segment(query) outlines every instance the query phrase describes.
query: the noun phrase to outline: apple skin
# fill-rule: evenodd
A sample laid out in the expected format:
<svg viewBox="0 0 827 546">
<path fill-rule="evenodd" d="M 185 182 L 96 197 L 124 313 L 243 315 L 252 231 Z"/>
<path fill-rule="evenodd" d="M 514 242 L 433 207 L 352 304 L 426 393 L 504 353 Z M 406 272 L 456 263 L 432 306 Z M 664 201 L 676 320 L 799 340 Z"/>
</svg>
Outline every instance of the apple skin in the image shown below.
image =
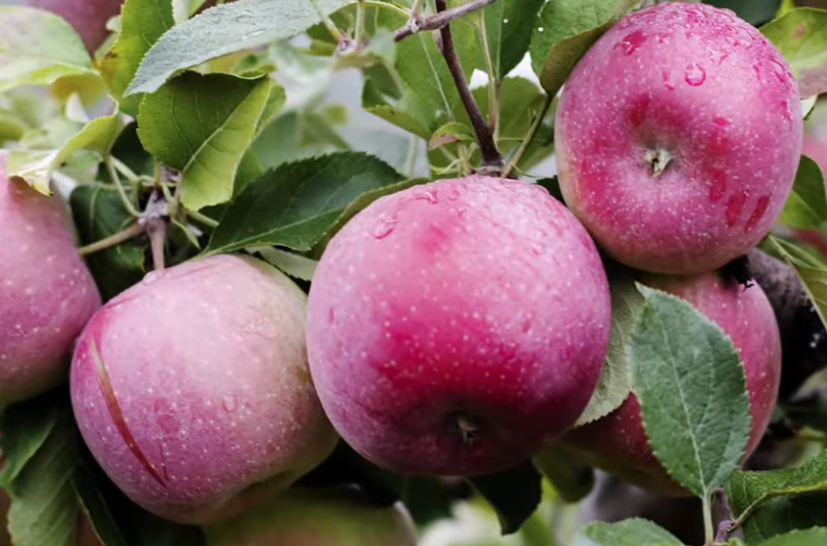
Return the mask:
<svg viewBox="0 0 827 546">
<path fill-rule="evenodd" d="M 0 405 L 23 400 L 40 394 L 64 380 L 68 374 L 68 363 L 75 339 L 91 316 L 101 306 L 101 298 L 93 279 L 76 249 L 71 222 L 64 203 L 59 197 L 45 197 L 21 181 L 8 180 L 5 173 L 5 156 L 0 154 L 0 232 L 2 236 L 0 247 L 0 366 Z"/>
<path fill-rule="evenodd" d="M 782 55 L 756 29 L 730 12 L 701 3 L 667 2 L 632 13 L 617 23 L 587 52 L 565 84 L 556 118 L 555 139 L 560 185 L 566 203 L 607 253 L 629 267 L 658 273 L 687 274 L 709 272 L 748 252 L 772 228 L 791 190 L 802 149 L 802 123 L 797 85 Z M 665 168 L 656 176 L 651 154 L 655 154 Z"/>
<path fill-rule="evenodd" d="M 420 185 L 379 199 L 356 216 L 330 241 L 315 274 L 308 303 L 308 347 L 311 371 L 323 405 L 335 428 L 355 450 L 381 467 L 409 474 L 459 476 L 489 473 L 514 465 L 573 424 L 588 403 L 601 372 L 610 330 L 610 301 L 606 275 L 595 245 L 582 225 L 542 187 L 511 180 L 474 176 Z"/>
<path fill-rule="evenodd" d="M 416 533 L 412 520 L 401 503 L 388 507 L 372 505 L 358 489 L 344 488 L 303 489 L 295 487 L 277 496 L 235 519 L 205 528 L 208 546 L 417 546 Z"/>
<path fill-rule="evenodd" d="M 756 449 L 770 421 L 777 398 L 781 375 L 781 345 L 778 325 L 772 308 L 760 285 L 754 284 L 746 289 L 734 281 L 724 280 L 718 272 L 687 277 L 671 277 L 659 275 L 644 276 L 641 281 L 648 286 L 666 291 L 686 300 L 717 325 L 730 337 L 743 362 L 752 420 L 748 445 L 743 460 L 747 459 Z M 573 451 L 589 463 L 627 481 L 649 490 L 677 496 L 685 496 L 691 494 L 671 479 L 652 451 L 642 425 L 638 400 L 632 393 L 619 408 L 604 418 L 570 431 L 562 440 L 562 445 Z"/>
<path fill-rule="evenodd" d="M 124 0 L 29 0 L 28 5 L 49 11 L 61 17 L 74 27 L 80 36 L 88 51 L 93 52 L 102 45 L 111 32 L 106 29 L 106 23 L 113 17 L 119 14 Z"/>
<path fill-rule="evenodd" d="M 71 396 L 75 416 L 84 440 L 101 467 L 128 497 L 152 513 L 175 522 L 205 524 L 229 517 L 288 485 L 320 463 L 333 449 L 338 439 L 320 407 L 307 366 L 305 328 L 306 296 L 283 274 L 261 261 L 238 256 L 218 255 L 192 261 L 152 274 L 108 303 L 93 317 L 81 335 L 71 366 Z"/>
</svg>

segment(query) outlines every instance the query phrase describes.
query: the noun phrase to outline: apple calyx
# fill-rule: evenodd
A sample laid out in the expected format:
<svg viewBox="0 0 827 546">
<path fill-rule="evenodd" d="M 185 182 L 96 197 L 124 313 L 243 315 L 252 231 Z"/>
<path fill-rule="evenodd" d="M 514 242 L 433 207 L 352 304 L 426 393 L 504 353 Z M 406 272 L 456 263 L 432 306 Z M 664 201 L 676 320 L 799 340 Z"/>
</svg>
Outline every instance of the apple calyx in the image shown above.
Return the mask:
<svg viewBox="0 0 827 546">
<path fill-rule="evenodd" d="M 643 156 L 644 161 L 651 166 L 653 177 L 657 178 L 664 172 L 671 162 L 673 158 L 672 153 L 667 150 L 660 148 L 646 150 Z"/>
</svg>

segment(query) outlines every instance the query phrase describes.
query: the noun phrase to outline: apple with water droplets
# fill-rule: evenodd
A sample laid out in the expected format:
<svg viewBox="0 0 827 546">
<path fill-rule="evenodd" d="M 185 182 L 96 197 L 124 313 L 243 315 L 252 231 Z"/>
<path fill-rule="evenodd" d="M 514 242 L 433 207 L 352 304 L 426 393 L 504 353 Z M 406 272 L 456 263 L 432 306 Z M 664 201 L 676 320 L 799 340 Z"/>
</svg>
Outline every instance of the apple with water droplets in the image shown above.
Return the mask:
<svg viewBox="0 0 827 546">
<path fill-rule="evenodd" d="M 74 341 L 88 320 L 101 304 L 99 292 L 75 245 L 71 222 L 64 203 L 58 196 L 46 196 L 34 190 L 23 181 L 7 179 L 5 172 L 5 155 L 0 157 L 0 232 L 2 236 L 0 247 L 0 405 L 20 401 L 42 393 L 66 379 Z"/>
<path fill-rule="evenodd" d="M 328 244 L 313 279 L 308 304 L 308 347 L 311 371 L 323 405 L 335 428 L 356 451 L 382 467 L 410 474 L 462 476 L 490 473 L 516 464 L 572 425 L 583 411 L 596 386 L 606 354 L 610 324 L 610 301 L 606 276 L 598 251 L 585 229 L 565 207 L 540 186 L 490 177 L 472 176 L 420 185 L 379 199 L 354 217 Z"/>
<path fill-rule="evenodd" d="M 729 11 L 700 3 L 666 2 L 628 14 L 602 36 L 580 61 L 564 87 L 556 117 L 555 142 L 560 185 L 566 203 L 607 253 L 630 267 L 659 273 L 686 274 L 709 272 L 746 253 L 766 235 L 778 217 L 791 190 L 802 149 L 802 117 L 797 85 L 783 56 L 759 31 Z"/>
<path fill-rule="evenodd" d="M 754 284 L 747 288 L 717 272 L 691 276 L 642 275 L 638 280 L 648 286 L 665 291 L 686 300 L 724 331 L 732 341 L 743 363 L 750 404 L 751 426 L 748 444 L 743 460 L 750 456 L 757 447 L 770 421 L 778 395 L 781 367 L 781 346 L 779 329 L 773 309 L 760 285 Z M 603 418 L 570 431 L 562 440 L 562 445 L 576 453 L 581 459 L 622 479 L 651 490 L 679 496 L 689 495 L 688 491 L 674 482 L 652 452 L 642 425 L 639 402 L 632 393 L 619 408 Z M 611 282 L 631 282 L 628 278 L 612 276 Z"/>
<path fill-rule="evenodd" d="M 293 488 L 277 496 L 236 518 L 206 528 L 207 544 L 213 546 L 417 546 L 415 528 L 409 514 L 401 503 L 391 506 L 378 506 L 372 503 L 364 493 L 357 489 L 341 487 L 327 488 Z"/>
<path fill-rule="evenodd" d="M 29 0 L 29 5 L 52 12 L 65 20 L 76 29 L 87 49 L 93 52 L 104 43 L 110 32 L 106 27 L 108 21 L 119 14 L 124 0 Z"/>
<path fill-rule="evenodd" d="M 254 258 L 229 255 L 216 255 L 191 261 L 150 275 L 109 302 L 94 315 L 80 337 L 72 363 L 70 387 L 73 409 L 82 436 L 97 461 L 118 487 L 135 502 L 158 516 L 178 522 L 206 524 L 235 514 L 291 484 L 330 455 L 338 438 L 327 420 L 315 392 L 307 364 L 305 337 L 306 296 L 294 283 L 276 269 Z"/>
</svg>

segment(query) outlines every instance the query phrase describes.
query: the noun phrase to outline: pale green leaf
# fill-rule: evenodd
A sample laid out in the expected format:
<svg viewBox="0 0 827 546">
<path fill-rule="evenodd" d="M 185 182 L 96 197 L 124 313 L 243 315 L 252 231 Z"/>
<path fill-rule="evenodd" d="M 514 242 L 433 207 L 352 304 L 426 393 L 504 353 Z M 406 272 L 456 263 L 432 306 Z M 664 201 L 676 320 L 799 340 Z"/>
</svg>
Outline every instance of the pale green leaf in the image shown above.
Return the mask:
<svg viewBox="0 0 827 546">
<path fill-rule="evenodd" d="M 827 11 L 811 8 L 799 8 L 790 11 L 781 17 L 761 27 L 761 31 L 778 49 L 787 61 L 798 83 L 800 96 L 807 97 L 827 92 Z"/>
<path fill-rule="evenodd" d="M 815 228 L 827 221 L 827 196 L 824 177 L 817 163 L 806 156 L 802 156 L 796 175 L 792 191 L 789 196 L 779 219 L 781 223 L 798 228 Z"/>
<path fill-rule="evenodd" d="M 595 522 L 587 525 L 574 539 L 573 546 L 681 546 L 681 542 L 669 532 L 652 522 L 642 519 L 629 519 L 616 523 Z"/>
</svg>

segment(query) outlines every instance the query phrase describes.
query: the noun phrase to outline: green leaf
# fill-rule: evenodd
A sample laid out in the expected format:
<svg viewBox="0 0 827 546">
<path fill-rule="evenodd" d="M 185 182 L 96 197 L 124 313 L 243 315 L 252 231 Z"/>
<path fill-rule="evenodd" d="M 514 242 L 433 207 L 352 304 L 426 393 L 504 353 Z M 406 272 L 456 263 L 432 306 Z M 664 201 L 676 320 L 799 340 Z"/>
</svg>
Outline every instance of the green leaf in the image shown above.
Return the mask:
<svg viewBox="0 0 827 546">
<path fill-rule="evenodd" d="M 79 460 L 72 478 L 72 485 L 95 532 L 106 546 L 206 546 L 206 539 L 202 530 L 198 527 L 175 524 L 148 513 L 126 497 L 109 479 L 95 462 L 85 446 L 81 446 Z"/>
<path fill-rule="evenodd" d="M 785 417 L 794 424 L 801 426 L 805 426 L 821 432 L 827 433 L 827 393 L 823 392 L 819 390 L 807 396 L 792 401 L 782 402 L 779 406 Z"/>
<path fill-rule="evenodd" d="M 532 463 L 528 461 L 499 473 L 469 478 L 469 482 L 492 506 L 495 510 L 499 519 L 503 536 L 517 532 L 525 521 L 535 512 L 542 499 L 542 478 Z"/>
<path fill-rule="evenodd" d="M 14 487 L 14 482 L 26 465 L 43 445 L 55 427 L 58 419 L 57 407 L 47 396 L 7 406 L 3 411 L 0 421 L 0 429 L 3 433 L 0 437 L 0 443 L 4 464 L 0 478 L 0 486 L 7 491 L 12 491 Z"/>
<path fill-rule="evenodd" d="M 521 62 L 527 52 L 531 38 L 531 33 L 537 19 L 539 10 L 545 0 L 501 0 L 488 6 L 484 10 L 484 23 L 489 52 L 492 62 L 495 78 L 500 81 Z M 485 70 L 485 65 L 483 64 L 477 68 Z"/>
<path fill-rule="evenodd" d="M 121 231 L 133 220 L 123 205 L 118 191 L 111 185 L 95 184 L 78 186 L 71 193 L 70 202 L 74 220 L 77 227 L 81 243 L 85 245 L 96 242 Z M 135 238 L 127 242 L 87 256 L 86 261 L 104 300 L 108 300 L 142 279 L 145 272 L 144 264 L 147 242 L 140 238 Z"/>
<path fill-rule="evenodd" d="M 827 92 L 827 11 L 810 8 L 798 8 L 763 26 L 760 30 L 779 50 L 787 61 L 798 83 L 800 96 L 807 97 Z"/>
<path fill-rule="evenodd" d="M 654 523 L 647 520 L 634 518 L 615 523 L 595 522 L 588 524 L 574 539 L 573 546 L 681 546 L 681 542 L 669 532 Z"/>
<path fill-rule="evenodd" d="M 827 195 L 824 177 L 817 163 L 807 156 L 802 156 L 797 172 L 792 191 L 779 218 L 780 222 L 789 226 L 804 229 L 817 227 L 827 221 Z"/>
<path fill-rule="evenodd" d="M 556 95 L 580 59 L 608 28 L 628 11 L 636 2 L 632 0 L 557 0 L 545 4 L 531 38 L 530 50 L 534 71 L 538 76 L 542 86 L 550 96 Z"/>
<path fill-rule="evenodd" d="M 822 510 L 827 496 L 827 452 L 823 452 L 798 468 L 788 468 L 768 471 L 746 472 L 736 472 L 725 482 L 725 490 L 734 516 L 742 522 L 746 536 L 751 544 L 759 542 L 794 529 L 808 528 L 816 524 L 827 524 L 827 514 Z"/>
<path fill-rule="evenodd" d="M 150 93 L 156 91 L 175 73 L 218 57 L 293 37 L 321 21 L 319 12 L 328 15 L 355 0 L 249 0 L 238 0 L 203 12 L 189 20 L 170 29 L 151 47 L 142 61 L 134 78 L 125 92 L 126 96 L 141 92 Z"/>
<path fill-rule="evenodd" d="M 244 154 L 254 138 L 256 129 L 271 95 L 271 81 L 269 77 L 246 79 L 224 74 L 204 75 L 188 72 L 172 80 L 157 92 L 146 97 L 141 104 L 138 134 L 145 148 L 159 160 L 181 172 L 182 203 L 189 209 L 194 210 L 228 201 L 232 197 L 235 175 Z"/>
<path fill-rule="evenodd" d="M 36 85 L 48 85 L 63 77 L 97 73 L 92 67 L 88 53 L 80 38 L 72 27 L 61 18 L 49 12 L 28 7 L 0 6 L 0 93 L 19 86 Z"/>
<path fill-rule="evenodd" d="M 42 193 L 50 195 L 50 183 L 53 173 L 71 156 L 75 153 L 82 150 L 92 150 L 103 156 L 107 154 L 111 148 L 124 127 L 123 117 L 117 113 L 110 116 L 105 116 L 94 119 L 83 127 L 80 131 L 63 143 L 59 148 L 50 150 L 28 149 L 16 149 L 9 152 L 6 165 L 8 176 L 14 179 L 21 179 Z"/>
<path fill-rule="evenodd" d="M 781 0 L 706 0 L 706 3 L 719 7 L 729 9 L 733 11 L 741 18 L 752 24 L 758 24 L 766 22 L 773 18 L 781 5 Z"/>
<path fill-rule="evenodd" d="M 619 407 L 631 392 L 631 380 L 627 358 L 627 351 L 630 345 L 631 337 L 644 304 L 644 300 L 636 288 L 632 277 L 619 271 L 614 274 L 610 284 L 612 308 L 612 319 L 609 349 L 597 387 L 587 407 L 578 419 L 575 426 L 580 426 L 590 423 L 607 415 Z"/>
<path fill-rule="evenodd" d="M 48 400 L 41 398 L 40 402 L 54 406 L 58 415 L 48 437 L 20 471 L 14 481 L 10 493 L 12 503 L 8 515 L 8 528 L 14 544 L 21 546 L 31 545 L 74 546 L 75 532 L 79 514 L 79 504 L 71 483 L 71 477 L 77 461 L 76 445 L 78 438 L 67 396 L 62 391 Z M 40 412 L 48 418 L 53 418 L 46 412 Z"/>
<path fill-rule="evenodd" d="M 384 97 L 372 79 L 366 78 L 364 84 L 361 100 L 362 109 L 400 128 L 424 139 L 429 140 L 432 132 L 429 128 L 430 117 L 429 110 L 421 104 L 417 104 L 415 95 L 408 94 L 404 99 L 393 104 Z"/>
<path fill-rule="evenodd" d="M 776 537 L 762 544 L 761 546 L 814 546 L 820 544 L 827 544 L 827 528 L 821 527 L 800 531 L 794 531 L 785 535 Z"/>
<path fill-rule="evenodd" d="M 207 248 L 209 254 L 229 252 L 247 247 L 270 246 L 283 246 L 299 251 L 308 251 L 331 229 L 336 226 L 346 207 L 363 193 L 398 183 L 404 178 L 386 164 L 375 158 L 361 153 L 343 152 L 286 164 L 265 174 L 257 180 L 249 184 L 227 209 Z"/>
<path fill-rule="evenodd" d="M 595 482 L 594 469 L 590 466 L 582 462 L 573 454 L 556 443 L 552 443 L 533 456 L 533 463 L 540 473 L 547 478 L 561 498 L 568 503 L 575 503 L 585 498 L 592 490 Z"/>
<path fill-rule="evenodd" d="M 827 266 L 817 258 L 811 255 L 798 244 L 771 236 L 769 235 L 764 246 L 768 252 L 777 256 L 788 263 L 795 271 L 799 277 L 807 294 L 812 302 L 823 324 L 827 325 Z"/>
<path fill-rule="evenodd" d="M 703 499 L 709 499 L 710 495 L 737 467 L 747 444 L 750 427 L 749 400 L 746 392 L 744 370 L 737 351 L 726 334 L 686 301 L 660 291 L 640 286 L 640 290 L 646 300 L 640 319 L 631 336 L 627 356 L 632 373 L 633 389 L 640 403 L 643 426 L 654 453 L 673 479 Z"/>
<path fill-rule="evenodd" d="M 133 116 L 137 115 L 142 95 L 135 95 L 124 98 L 124 92 L 135 75 L 141 60 L 153 44 L 167 31 L 173 27 L 175 23 L 170 0 L 127 0 L 123 6 L 120 19 L 121 32 L 116 42 L 99 62 L 101 74 L 109 85 L 113 98 L 118 101 L 121 110 Z"/>
<path fill-rule="evenodd" d="M 476 142 L 476 137 L 472 128 L 464 124 L 455 122 L 449 122 L 438 129 L 433 133 L 429 141 L 428 149 L 433 150 L 454 142 Z"/>
<path fill-rule="evenodd" d="M 318 261 L 293 253 L 279 249 L 270 247 L 263 247 L 250 249 L 256 252 L 266 261 L 291 277 L 306 281 L 312 281 L 313 276 L 318 265 Z"/>
</svg>

